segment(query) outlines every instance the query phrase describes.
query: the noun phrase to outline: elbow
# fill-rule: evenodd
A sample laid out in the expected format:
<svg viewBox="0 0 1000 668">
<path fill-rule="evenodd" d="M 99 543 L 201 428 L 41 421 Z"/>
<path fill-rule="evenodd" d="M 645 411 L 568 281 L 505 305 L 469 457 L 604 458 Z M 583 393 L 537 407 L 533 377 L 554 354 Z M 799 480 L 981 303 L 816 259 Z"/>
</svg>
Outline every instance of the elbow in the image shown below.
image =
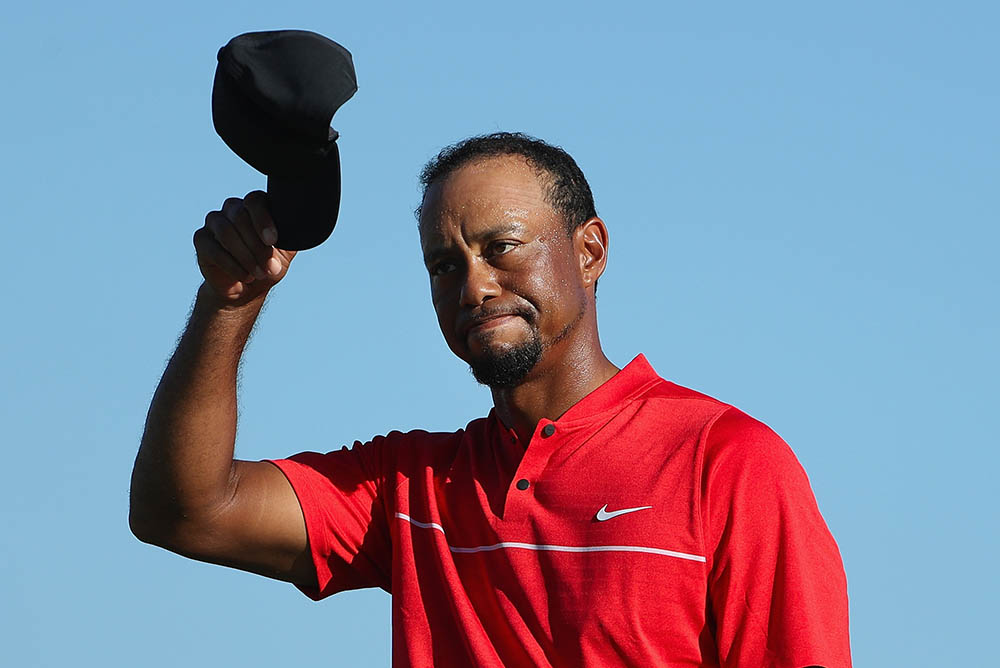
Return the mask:
<svg viewBox="0 0 1000 668">
<path fill-rule="evenodd" d="M 130 494 L 128 521 L 130 532 L 141 542 L 172 550 L 172 543 L 177 534 L 182 517 L 179 508 L 168 500 L 146 492 L 134 482 Z"/>
<path fill-rule="evenodd" d="M 157 481 L 151 482 L 141 476 L 133 475 L 129 498 L 128 524 L 131 532 L 139 541 L 181 554 L 198 554 L 212 544 L 225 517 L 224 505 L 218 503 L 196 502 L 172 486 L 161 484 Z"/>
<path fill-rule="evenodd" d="M 130 509 L 128 518 L 129 528 L 134 537 L 144 543 L 153 544 L 155 543 L 154 535 L 148 523 L 143 522 L 133 509 Z"/>
<path fill-rule="evenodd" d="M 129 507 L 128 521 L 130 532 L 141 542 L 166 548 L 165 529 L 164 522 L 154 520 L 150 513 L 144 511 L 140 505 L 133 499 Z"/>
<path fill-rule="evenodd" d="M 175 535 L 183 512 L 176 501 L 176 496 L 172 494 L 161 485 L 149 481 L 146 477 L 139 475 L 139 471 L 134 469 L 129 492 L 128 526 L 132 534 L 141 542 L 170 549 L 171 536 Z"/>
<path fill-rule="evenodd" d="M 217 531 L 217 526 L 203 515 L 187 513 L 177 504 L 150 504 L 141 502 L 133 496 L 129 511 L 128 520 L 130 532 L 140 541 L 175 553 L 197 558 L 210 546 Z"/>
<path fill-rule="evenodd" d="M 197 544 L 197 527 L 193 527 L 191 523 L 173 515 L 147 514 L 134 507 L 130 508 L 128 521 L 131 533 L 141 542 L 179 554 L 186 554 L 192 551 Z"/>
<path fill-rule="evenodd" d="M 144 543 L 160 545 L 161 541 L 158 536 L 162 529 L 163 522 L 158 519 L 164 516 L 163 510 L 165 506 L 162 500 L 158 502 L 153 492 L 154 486 L 149 484 L 144 476 L 141 476 L 138 457 L 133 471 L 129 491 L 128 524 L 130 530 L 134 537 Z"/>
</svg>

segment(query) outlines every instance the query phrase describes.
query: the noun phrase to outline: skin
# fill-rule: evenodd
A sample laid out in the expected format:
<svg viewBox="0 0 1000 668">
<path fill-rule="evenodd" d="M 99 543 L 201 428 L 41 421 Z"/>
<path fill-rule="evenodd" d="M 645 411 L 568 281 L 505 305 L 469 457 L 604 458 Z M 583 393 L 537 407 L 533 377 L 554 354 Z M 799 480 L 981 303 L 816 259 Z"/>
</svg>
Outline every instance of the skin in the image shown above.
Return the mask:
<svg viewBox="0 0 1000 668">
<path fill-rule="evenodd" d="M 273 248 L 276 235 L 264 192 L 252 192 L 244 198 L 227 198 L 221 210 L 210 212 L 193 238 L 204 283 L 200 288 L 189 322 L 154 394 L 133 472 L 130 493 L 129 527 L 139 539 L 199 560 L 235 567 L 306 586 L 316 585 L 316 575 L 310 559 L 303 516 L 292 488 L 277 468 L 267 463 L 234 460 L 237 408 L 236 382 L 241 355 L 268 291 L 286 275 L 295 253 Z"/>
<path fill-rule="evenodd" d="M 589 219 L 568 237 L 563 217 L 548 204 L 540 175 L 521 156 L 502 156 L 468 164 L 428 189 L 421 211 L 420 230 L 421 246 L 430 277 L 431 295 L 441 331 L 452 352 L 468 363 L 490 348 L 497 350 L 522 343 L 532 335 L 529 321 L 534 322 L 541 336 L 544 355 L 521 384 L 511 388 L 492 388 L 496 415 L 527 444 L 540 418 L 556 419 L 580 399 L 619 371 L 604 355 L 598 338 L 594 285 L 607 264 L 607 230 L 600 218 Z"/>
<path fill-rule="evenodd" d="M 152 400 L 132 477 L 129 520 L 133 533 L 142 540 L 200 560 L 231 566 L 307 586 L 316 586 L 303 515 L 291 485 L 273 464 L 234 460 L 237 413 L 237 376 L 241 355 L 269 290 L 286 276 L 295 253 L 275 248 L 276 236 L 264 193 L 254 192 L 241 199 L 229 198 L 220 210 L 211 212 L 193 238 L 204 280 L 185 331 Z M 521 344 L 537 332 L 544 350 L 538 363 L 516 387 L 492 389 L 497 416 L 527 445 L 540 418 L 555 419 L 618 371 L 600 350 L 593 287 L 607 264 L 607 230 L 600 218 L 591 218 L 568 235 L 562 217 L 546 202 L 542 176 L 517 155 L 471 162 L 428 189 L 422 208 L 420 227 L 421 246 L 429 272 L 432 300 L 444 338 L 458 357 L 469 363 L 485 353 Z"/>
</svg>

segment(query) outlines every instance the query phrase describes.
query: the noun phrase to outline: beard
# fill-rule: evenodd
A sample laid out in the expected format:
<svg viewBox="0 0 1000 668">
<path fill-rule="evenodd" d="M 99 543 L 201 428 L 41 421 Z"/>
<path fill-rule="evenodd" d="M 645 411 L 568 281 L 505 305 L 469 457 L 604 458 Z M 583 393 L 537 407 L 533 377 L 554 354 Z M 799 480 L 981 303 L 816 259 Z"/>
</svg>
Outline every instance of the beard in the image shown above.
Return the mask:
<svg viewBox="0 0 1000 668">
<path fill-rule="evenodd" d="M 470 362 L 470 370 L 478 382 L 493 389 L 510 388 L 519 385 L 540 360 L 543 352 L 543 346 L 539 332 L 532 326 L 530 339 L 520 343 L 506 346 L 498 350 L 487 348 L 484 353 Z"/>
</svg>

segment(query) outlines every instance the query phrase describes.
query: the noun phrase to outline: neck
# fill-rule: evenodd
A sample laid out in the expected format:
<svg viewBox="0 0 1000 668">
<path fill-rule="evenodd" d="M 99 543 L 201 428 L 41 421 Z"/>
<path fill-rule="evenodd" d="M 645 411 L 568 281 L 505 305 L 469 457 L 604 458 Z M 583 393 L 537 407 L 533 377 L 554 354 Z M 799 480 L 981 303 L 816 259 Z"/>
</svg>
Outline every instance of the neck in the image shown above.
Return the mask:
<svg viewBox="0 0 1000 668">
<path fill-rule="evenodd" d="M 565 350 L 549 349 L 536 367 L 522 383 L 513 388 L 493 388 L 492 392 L 496 413 L 503 424 L 515 431 L 520 442 L 527 445 L 539 421 L 544 418 L 556 420 L 580 400 L 615 375 L 620 370 L 603 354 L 595 327 L 585 341 L 565 341 Z"/>
</svg>

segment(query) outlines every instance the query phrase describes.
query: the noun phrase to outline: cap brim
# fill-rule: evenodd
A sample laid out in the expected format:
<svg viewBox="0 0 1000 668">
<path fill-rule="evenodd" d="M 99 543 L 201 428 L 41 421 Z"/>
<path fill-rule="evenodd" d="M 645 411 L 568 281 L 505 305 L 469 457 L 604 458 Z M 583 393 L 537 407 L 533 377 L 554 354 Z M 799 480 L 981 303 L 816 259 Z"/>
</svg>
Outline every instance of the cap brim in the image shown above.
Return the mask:
<svg viewBox="0 0 1000 668">
<path fill-rule="evenodd" d="M 286 250 L 305 250 L 318 246 L 330 236 L 337 222 L 341 195 L 341 180 L 339 150 L 335 142 L 325 157 L 309 161 L 308 167 L 297 171 L 293 174 L 270 174 L 267 179 L 267 191 L 269 196 L 271 212 L 277 231 L 276 247 Z"/>
</svg>

